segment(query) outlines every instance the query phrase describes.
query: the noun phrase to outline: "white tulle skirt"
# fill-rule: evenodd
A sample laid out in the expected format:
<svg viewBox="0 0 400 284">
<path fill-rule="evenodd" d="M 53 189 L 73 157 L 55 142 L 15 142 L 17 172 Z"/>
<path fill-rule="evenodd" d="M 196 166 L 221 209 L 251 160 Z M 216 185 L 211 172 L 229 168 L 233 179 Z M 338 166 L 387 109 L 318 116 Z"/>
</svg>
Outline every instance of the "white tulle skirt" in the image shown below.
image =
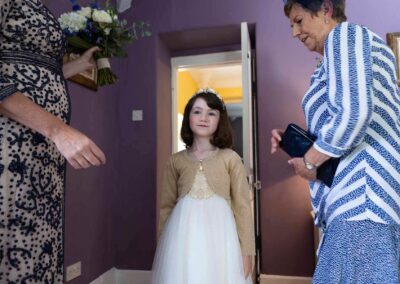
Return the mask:
<svg viewBox="0 0 400 284">
<path fill-rule="evenodd" d="M 195 199 L 187 195 L 179 201 L 169 217 L 159 241 L 153 265 L 152 284 L 252 284 L 251 275 L 245 281 L 240 246 L 233 214 L 226 200 L 216 195 L 206 199 Z"/>
</svg>

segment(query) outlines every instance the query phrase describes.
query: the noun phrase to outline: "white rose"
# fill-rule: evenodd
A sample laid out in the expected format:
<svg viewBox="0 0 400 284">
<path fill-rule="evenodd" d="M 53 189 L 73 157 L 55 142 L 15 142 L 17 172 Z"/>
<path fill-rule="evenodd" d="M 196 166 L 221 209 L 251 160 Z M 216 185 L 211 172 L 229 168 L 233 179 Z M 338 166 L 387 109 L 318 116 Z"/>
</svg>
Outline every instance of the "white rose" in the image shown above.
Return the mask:
<svg viewBox="0 0 400 284">
<path fill-rule="evenodd" d="M 92 19 L 97 22 L 102 23 L 112 23 L 112 19 L 110 15 L 105 11 L 99 10 L 94 10 L 93 12 Z"/>
<path fill-rule="evenodd" d="M 71 12 L 69 13 L 65 13 L 60 16 L 59 21 L 60 25 L 63 30 L 68 29 L 71 33 L 77 32 L 86 28 L 87 20 L 87 18 L 75 12 Z"/>
<path fill-rule="evenodd" d="M 85 8 L 81 8 L 81 10 L 77 11 L 77 13 L 85 17 L 90 19 L 91 18 L 92 10 L 90 7 L 83 7 Z"/>
<path fill-rule="evenodd" d="M 105 34 L 108 35 L 110 34 L 111 30 L 110 28 L 105 28 L 104 31 Z"/>
</svg>

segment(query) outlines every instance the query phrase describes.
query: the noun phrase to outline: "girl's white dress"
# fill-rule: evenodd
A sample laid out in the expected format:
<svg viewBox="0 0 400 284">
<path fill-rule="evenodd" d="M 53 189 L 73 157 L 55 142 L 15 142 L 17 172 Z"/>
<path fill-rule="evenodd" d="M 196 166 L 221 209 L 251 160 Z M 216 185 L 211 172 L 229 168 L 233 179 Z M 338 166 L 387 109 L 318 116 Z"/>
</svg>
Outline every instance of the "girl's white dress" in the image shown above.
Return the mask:
<svg viewBox="0 0 400 284">
<path fill-rule="evenodd" d="M 233 213 L 227 201 L 213 192 L 207 183 L 205 176 L 200 167 L 191 190 L 188 194 L 178 201 L 167 221 L 159 241 L 153 265 L 152 284 L 252 284 L 251 275 L 245 281 L 240 246 Z"/>
</svg>

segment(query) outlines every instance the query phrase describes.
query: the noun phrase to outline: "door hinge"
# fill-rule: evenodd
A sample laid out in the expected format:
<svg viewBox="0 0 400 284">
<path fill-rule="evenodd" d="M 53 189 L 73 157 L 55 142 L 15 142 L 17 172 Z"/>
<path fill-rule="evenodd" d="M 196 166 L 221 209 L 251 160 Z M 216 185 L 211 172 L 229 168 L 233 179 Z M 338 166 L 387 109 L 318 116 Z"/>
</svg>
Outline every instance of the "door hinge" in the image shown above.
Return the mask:
<svg viewBox="0 0 400 284">
<path fill-rule="evenodd" d="M 259 180 L 255 182 L 254 185 L 253 184 L 255 190 L 261 190 L 261 180 L 260 182 Z"/>
</svg>

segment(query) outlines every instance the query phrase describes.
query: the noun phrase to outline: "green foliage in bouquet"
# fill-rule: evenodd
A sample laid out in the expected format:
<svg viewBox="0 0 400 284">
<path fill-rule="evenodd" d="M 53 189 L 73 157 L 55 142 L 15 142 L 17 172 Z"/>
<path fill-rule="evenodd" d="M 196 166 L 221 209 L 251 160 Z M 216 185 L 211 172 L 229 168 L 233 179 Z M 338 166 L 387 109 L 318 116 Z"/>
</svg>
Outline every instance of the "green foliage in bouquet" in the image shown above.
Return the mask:
<svg viewBox="0 0 400 284">
<path fill-rule="evenodd" d="M 67 52 L 72 53 L 81 54 L 89 48 L 97 46 L 102 49 L 94 55 L 97 60 L 98 69 L 97 84 L 101 86 L 112 84 L 117 81 L 117 76 L 112 72 L 109 59 L 113 57 L 127 57 L 128 55 L 125 49 L 128 44 L 140 38 L 152 36 L 149 28 L 149 24 L 142 21 L 129 26 L 127 21 L 123 19 L 119 19 L 117 11 L 114 7 L 109 6 L 104 9 L 100 9 L 95 3 L 88 7 L 80 7 L 76 2 L 76 0 L 72 0 L 73 6 L 73 11 L 61 15 L 59 21 L 62 28 L 67 36 L 68 44 Z"/>
</svg>

